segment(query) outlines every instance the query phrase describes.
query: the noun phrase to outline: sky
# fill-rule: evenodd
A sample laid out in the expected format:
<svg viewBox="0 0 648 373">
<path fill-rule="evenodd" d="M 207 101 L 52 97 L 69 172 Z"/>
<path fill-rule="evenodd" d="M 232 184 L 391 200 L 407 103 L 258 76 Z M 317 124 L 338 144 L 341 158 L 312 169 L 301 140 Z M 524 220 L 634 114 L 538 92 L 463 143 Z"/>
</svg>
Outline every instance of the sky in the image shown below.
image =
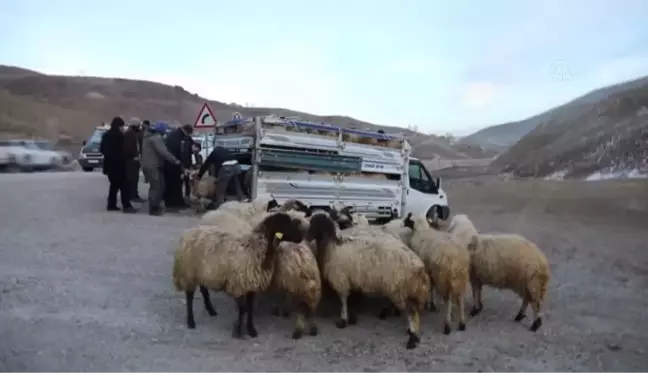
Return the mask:
<svg viewBox="0 0 648 373">
<path fill-rule="evenodd" d="M 345 115 L 383 125 L 414 126 L 427 133 L 465 135 L 482 127 L 527 118 L 600 87 L 648 75 L 648 0 L 489 0 L 399 0 L 324 0 L 151 1 L 1 0 L 0 5 L 0 64 L 15 65 L 51 74 L 80 75 L 142 79 L 183 86 L 187 90 L 210 99 L 253 106 L 282 107 L 323 115 Z"/>
</svg>

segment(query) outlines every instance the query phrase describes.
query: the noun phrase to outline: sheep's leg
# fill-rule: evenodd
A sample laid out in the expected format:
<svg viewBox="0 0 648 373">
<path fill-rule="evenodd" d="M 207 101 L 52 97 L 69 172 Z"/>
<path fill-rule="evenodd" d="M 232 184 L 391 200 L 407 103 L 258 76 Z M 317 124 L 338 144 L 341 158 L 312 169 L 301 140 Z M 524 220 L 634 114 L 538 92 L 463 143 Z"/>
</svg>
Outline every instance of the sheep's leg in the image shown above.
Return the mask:
<svg viewBox="0 0 648 373">
<path fill-rule="evenodd" d="M 473 305 L 469 315 L 472 317 L 476 316 L 483 310 L 482 295 L 482 289 L 483 285 L 478 281 L 473 280 L 471 283 L 473 299 Z"/>
<path fill-rule="evenodd" d="M 288 294 L 284 294 L 282 300 L 280 304 L 281 306 L 280 311 L 281 309 L 281 315 L 285 318 L 291 317 L 290 316 L 290 306 L 292 303 L 290 296 Z"/>
<path fill-rule="evenodd" d="M 430 298 L 427 304 L 427 307 L 430 312 L 436 312 L 437 310 L 437 308 L 434 301 L 434 289 L 432 288 L 430 292 Z"/>
<path fill-rule="evenodd" d="M 211 301 L 209 292 L 207 288 L 201 285 L 199 288 L 203 298 L 205 308 L 210 316 L 215 316 L 218 314 L 217 313 Z"/>
<path fill-rule="evenodd" d="M 193 310 L 193 302 L 195 289 L 190 291 L 186 291 L 185 293 L 186 297 L 186 305 L 187 321 L 187 325 L 189 329 L 195 329 L 196 327 Z"/>
<path fill-rule="evenodd" d="M 283 301 L 283 293 L 279 292 L 277 295 L 277 297 L 274 302 L 274 306 L 271 311 L 272 315 L 277 316 L 279 316 L 281 312 L 281 305 Z"/>
<path fill-rule="evenodd" d="M 299 304 L 297 308 L 297 313 L 295 329 L 292 335 L 293 340 L 294 339 L 300 339 L 303 335 L 304 330 L 305 326 L 304 320 L 305 316 L 305 308 L 304 304 Z"/>
<path fill-rule="evenodd" d="M 534 314 L 534 320 L 530 328 L 530 331 L 534 332 L 536 331 L 541 327 L 542 323 L 541 304 L 539 300 L 534 300 L 531 302 L 531 306 Z"/>
<path fill-rule="evenodd" d="M 347 302 L 348 294 L 343 294 L 345 295 L 340 295 L 341 306 L 341 310 L 340 319 L 336 322 L 336 326 L 339 328 L 344 328 L 347 326 L 348 314 Z"/>
<path fill-rule="evenodd" d="M 309 327 L 309 335 L 314 336 L 318 335 L 318 328 L 314 320 L 315 309 L 312 309 L 307 307 L 306 312 L 306 317 L 308 321 Z"/>
<path fill-rule="evenodd" d="M 362 294 L 357 292 L 353 292 L 348 298 L 348 305 L 349 303 L 348 312 L 348 324 L 353 325 L 357 324 L 357 312 L 361 302 L 362 298 Z"/>
<path fill-rule="evenodd" d="M 457 298 L 457 303 L 459 310 L 459 319 L 458 330 L 461 331 L 465 331 L 466 327 L 465 320 L 465 303 L 463 294 L 460 294 Z"/>
<path fill-rule="evenodd" d="M 242 332 L 243 321 L 246 311 L 246 296 L 241 296 L 236 298 L 236 302 L 238 311 L 238 317 L 234 324 L 233 333 L 233 337 L 241 339 L 243 338 L 243 330 Z"/>
<path fill-rule="evenodd" d="M 254 311 L 255 295 L 254 291 L 246 294 L 247 316 L 247 324 L 246 326 L 248 334 L 250 337 L 254 338 L 258 336 L 258 333 L 254 325 Z"/>
<path fill-rule="evenodd" d="M 519 310 L 514 319 L 515 322 L 519 322 L 525 318 L 526 316 L 526 310 L 528 306 L 529 302 L 528 298 L 524 296 L 522 304 Z"/>
<path fill-rule="evenodd" d="M 445 297 L 444 302 L 445 300 L 446 312 L 444 322 L 443 334 L 447 335 L 450 334 L 451 330 L 450 324 L 451 322 L 452 308 L 452 299 L 449 297 Z"/>
<path fill-rule="evenodd" d="M 407 330 L 409 337 L 406 346 L 407 349 L 412 349 L 416 347 L 420 342 L 420 315 L 418 310 L 410 305 L 406 311 L 406 315 L 408 323 L 408 330 Z"/>
</svg>

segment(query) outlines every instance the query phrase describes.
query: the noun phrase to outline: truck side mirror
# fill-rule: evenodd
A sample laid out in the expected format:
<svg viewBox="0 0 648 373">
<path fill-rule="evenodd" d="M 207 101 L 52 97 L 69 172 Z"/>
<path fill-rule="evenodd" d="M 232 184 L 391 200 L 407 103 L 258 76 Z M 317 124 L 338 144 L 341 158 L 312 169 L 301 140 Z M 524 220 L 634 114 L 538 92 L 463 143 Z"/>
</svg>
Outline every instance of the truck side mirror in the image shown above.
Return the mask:
<svg viewBox="0 0 648 373">
<path fill-rule="evenodd" d="M 85 140 L 83 140 L 82 144 L 84 147 L 87 143 L 87 141 Z"/>
<path fill-rule="evenodd" d="M 436 188 L 439 189 L 441 188 L 441 181 L 440 177 L 437 177 L 436 180 Z"/>
</svg>

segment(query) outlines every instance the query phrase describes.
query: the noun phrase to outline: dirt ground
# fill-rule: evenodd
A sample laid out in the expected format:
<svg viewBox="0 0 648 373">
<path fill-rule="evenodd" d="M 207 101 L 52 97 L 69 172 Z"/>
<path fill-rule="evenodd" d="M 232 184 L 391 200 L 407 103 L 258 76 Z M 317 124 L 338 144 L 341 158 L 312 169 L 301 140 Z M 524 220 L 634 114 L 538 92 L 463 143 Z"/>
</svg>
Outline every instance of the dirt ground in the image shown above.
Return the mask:
<svg viewBox="0 0 648 373">
<path fill-rule="evenodd" d="M 233 302 L 221 294 L 213 297 L 219 316 L 208 317 L 200 301 L 196 302 L 196 331 L 185 327 L 184 295 L 175 292 L 171 282 L 172 242 L 182 230 L 196 223 L 197 218 L 178 216 L 150 217 L 144 214 L 130 215 L 104 212 L 107 183 L 102 174 L 74 172 L 0 176 L 0 371 L 17 371 L 369 371 L 646 371 L 648 360 L 648 182 L 616 182 L 504 181 L 489 177 L 444 181 L 453 211 L 469 214 L 481 231 L 518 232 L 537 242 L 551 261 L 553 276 L 545 309 L 545 323 L 537 333 L 528 332 L 529 321 L 512 322 L 520 302 L 511 292 L 485 289 L 483 313 L 468 321 L 467 331 L 442 335 L 440 314 L 424 314 L 422 344 L 415 350 L 405 350 L 405 321 L 399 318 L 377 320 L 374 310 L 359 315 L 359 325 L 337 330 L 333 318 L 319 318 L 320 335 L 295 341 L 290 338 L 292 320 L 269 315 L 267 301 L 262 299 L 257 319 L 258 338 L 233 341 L 230 332 L 235 315 Z"/>
</svg>

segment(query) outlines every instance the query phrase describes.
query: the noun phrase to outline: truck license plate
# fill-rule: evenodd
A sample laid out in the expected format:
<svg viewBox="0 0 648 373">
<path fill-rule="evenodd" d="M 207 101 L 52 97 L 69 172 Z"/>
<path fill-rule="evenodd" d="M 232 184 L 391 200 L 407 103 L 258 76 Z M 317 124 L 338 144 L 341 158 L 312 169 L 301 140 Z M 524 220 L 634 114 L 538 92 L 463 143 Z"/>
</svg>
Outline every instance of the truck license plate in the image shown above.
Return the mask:
<svg viewBox="0 0 648 373">
<path fill-rule="evenodd" d="M 97 164 L 98 162 L 98 160 L 89 160 L 89 163 L 93 164 Z"/>
</svg>

